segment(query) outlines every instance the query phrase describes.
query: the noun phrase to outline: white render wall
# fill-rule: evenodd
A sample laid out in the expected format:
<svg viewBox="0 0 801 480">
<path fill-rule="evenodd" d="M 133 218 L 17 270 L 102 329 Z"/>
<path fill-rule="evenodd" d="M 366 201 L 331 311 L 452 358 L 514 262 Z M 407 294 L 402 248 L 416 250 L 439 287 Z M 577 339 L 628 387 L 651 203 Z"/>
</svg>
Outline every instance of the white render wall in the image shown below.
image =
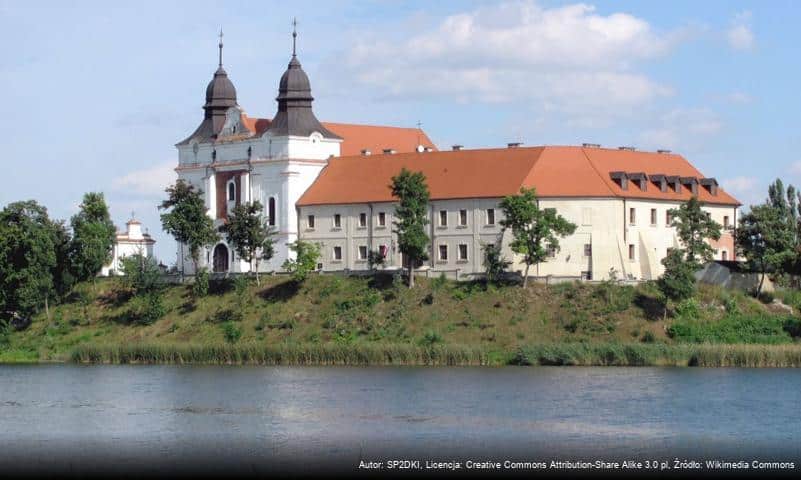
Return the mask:
<svg viewBox="0 0 801 480">
<path fill-rule="evenodd" d="M 661 261 L 668 249 L 680 246 L 674 228 L 666 225 L 666 210 L 680 207 L 680 202 L 602 198 L 541 198 L 541 208 L 552 208 L 577 226 L 574 234 L 560 240 L 560 248 L 555 256 L 540 264 L 531 266 L 529 275 L 534 277 L 589 278 L 600 280 L 609 278 L 611 270 L 619 279 L 648 280 L 658 278 L 663 272 Z M 395 204 L 389 203 L 371 204 L 300 206 L 300 238 L 321 244 L 321 261 L 324 271 L 361 270 L 367 269 L 367 262 L 357 259 L 358 246 L 363 245 L 369 250 L 377 250 L 381 244 L 388 245 L 387 268 L 400 268 L 401 262 L 392 228 Z M 429 236 L 432 240 L 429 261 L 424 263 L 424 268 L 449 272 L 459 269 L 460 276 L 483 272 L 483 244 L 497 243 L 502 234 L 500 224 L 502 212 L 498 206 L 501 198 L 431 201 L 429 209 Z M 509 248 L 510 232 L 505 232 L 502 239 L 504 257 L 513 262 L 509 270 L 523 272 L 526 265 Z M 724 216 L 729 216 L 730 224 L 734 222 L 735 207 L 707 205 L 703 208 L 710 213 L 714 220 L 722 224 Z M 358 228 L 359 214 L 364 212 L 372 219 L 367 228 Z M 378 211 L 386 211 L 387 227 L 377 228 Z M 495 208 L 495 225 L 486 225 L 487 208 Z M 467 245 L 468 257 L 465 261 L 458 258 L 459 244 Z M 448 260 L 439 259 L 439 245 L 448 245 Z M 447 211 L 448 221 L 444 227 L 438 223 L 441 209 Z M 460 210 L 467 210 L 468 224 L 459 225 Z M 334 246 L 342 247 L 342 261 L 334 260 Z M 341 214 L 341 229 L 334 228 L 334 214 Z M 315 228 L 307 228 L 308 215 L 315 215 Z M 629 222 L 629 208 L 635 208 L 635 224 Z M 651 209 L 656 209 L 656 224 L 651 224 Z M 629 245 L 634 245 L 634 259 L 629 259 Z M 591 245 L 589 255 L 585 255 L 586 244 Z"/>
</svg>

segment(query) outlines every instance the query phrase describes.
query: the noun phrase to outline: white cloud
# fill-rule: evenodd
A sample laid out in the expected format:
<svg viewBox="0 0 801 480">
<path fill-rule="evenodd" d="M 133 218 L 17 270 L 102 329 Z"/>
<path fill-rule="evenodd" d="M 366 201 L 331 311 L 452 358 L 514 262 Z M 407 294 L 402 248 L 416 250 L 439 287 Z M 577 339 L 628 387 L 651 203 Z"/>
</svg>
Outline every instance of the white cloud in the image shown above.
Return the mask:
<svg viewBox="0 0 801 480">
<path fill-rule="evenodd" d="M 735 15 L 727 32 L 727 39 L 730 47 L 736 50 L 743 51 L 753 50 L 755 44 L 755 37 L 751 29 L 751 19 L 752 15 L 750 11 L 744 11 Z"/>
<path fill-rule="evenodd" d="M 789 173 L 796 175 L 801 175 L 801 160 L 792 163 L 788 169 Z"/>
<path fill-rule="evenodd" d="M 716 113 L 706 108 L 676 108 L 663 115 L 659 122 L 659 126 L 645 131 L 641 135 L 640 140 L 646 147 L 655 149 L 666 148 L 677 150 L 687 150 L 701 143 L 705 138 L 717 134 L 721 130 L 723 125 Z"/>
<path fill-rule="evenodd" d="M 721 180 L 721 186 L 727 191 L 731 193 L 749 193 L 753 191 L 757 185 L 757 179 L 753 177 L 739 176 L 737 177 L 729 178 Z"/>
<path fill-rule="evenodd" d="M 345 62 L 348 76 L 386 96 L 401 98 L 413 96 L 445 96 L 463 102 L 535 102 L 549 111 L 592 114 L 586 110 L 603 111 L 607 116 L 621 114 L 661 96 L 670 95 L 672 90 L 633 68 L 640 62 L 666 54 L 677 41 L 677 34 L 659 34 L 646 21 L 626 13 L 597 14 L 593 6 L 582 4 L 545 8 L 528 1 L 482 7 L 447 17 L 434 28 L 397 41 L 388 39 L 379 32 L 362 40 L 352 49 Z"/>
<path fill-rule="evenodd" d="M 111 183 L 113 189 L 122 193 L 130 193 L 147 196 L 159 196 L 163 195 L 165 188 L 174 182 L 177 176 L 174 170 L 175 166 L 175 161 L 168 161 L 161 164 L 148 168 L 131 172 L 120 177 L 114 178 Z"/>
</svg>

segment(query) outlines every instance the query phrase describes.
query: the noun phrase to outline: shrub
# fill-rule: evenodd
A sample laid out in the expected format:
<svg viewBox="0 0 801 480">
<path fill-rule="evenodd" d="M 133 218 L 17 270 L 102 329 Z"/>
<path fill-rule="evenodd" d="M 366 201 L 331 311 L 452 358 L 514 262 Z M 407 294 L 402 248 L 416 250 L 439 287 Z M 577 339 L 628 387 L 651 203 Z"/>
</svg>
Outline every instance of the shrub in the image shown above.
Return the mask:
<svg viewBox="0 0 801 480">
<path fill-rule="evenodd" d="M 447 285 L 447 279 L 444 273 L 444 272 L 437 277 L 431 281 L 431 288 L 436 291 L 436 290 L 440 290 L 442 288 Z"/>
<path fill-rule="evenodd" d="M 195 280 L 192 286 L 192 293 L 193 297 L 198 298 L 204 297 L 208 295 L 209 289 L 209 278 L 210 276 L 208 270 L 205 268 L 200 268 L 195 276 Z"/>
<path fill-rule="evenodd" d="M 161 294 L 157 292 L 151 292 L 147 294 L 134 297 L 130 303 L 129 312 L 129 320 L 135 323 L 143 325 L 148 325 L 152 324 L 161 318 L 166 314 L 166 307 L 164 306 Z"/>
<path fill-rule="evenodd" d="M 434 331 L 427 331 L 423 336 L 420 341 L 421 346 L 432 346 L 439 343 L 443 342 L 442 336 L 438 333 Z"/>
<path fill-rule="evenodd" d="M 654 343 L 656 340 L 655 335 L 650 331 L 646 331 L 641 340 L 644 343 Z"/>
<path fill-rule="evenodd" d="M 699 318 L 700 314 L 700 308 L 698 302 L 693 298 L 688 298 L 677 304 L 675 308 L 677 316 L 681 318 L 690 319 L 695 319 Z"/>
<path fill-rule="evenodd" d="M 121 280 L 124 286 L 132 290 L 136 296 L 161 290 L 164 286 L 160 269 L 156 261 L 153 257 L 148 257 L 140 254 L 137 254 L 122 258 L 122 270 L 124 274 Z"/>
<path fill-rule="evenodd" d="M 232 322 L 229 321 L 222 324 L 221 326 L 225 340 L 230 343 L 236 343 L 240 338 L 242 334 L 242 330 L 238 326 Z"/>
<path fill-rule="evenodd" d="M 678 319 L 668 328 L 668 334 L 673 338 L 679 341 L 693 343 L 760 343 L 769 344 L 788 343 L 792 341 L 791 335 L 785 326 L 792 328 L 791 318 L 784 318 L 768 315 L 745 315 L 739 314 L 727 316 L 720 320 L 701 321 L 687 318 Z"/>
<path fill-rule="evenodd" d="M 726 296 L 723 300 L 723 305 L 725 310 L 728 314 L 733 315 L 739 313 L 739 309 L 738 305 L 737 300 L 734 296 Z"/>
</svg>

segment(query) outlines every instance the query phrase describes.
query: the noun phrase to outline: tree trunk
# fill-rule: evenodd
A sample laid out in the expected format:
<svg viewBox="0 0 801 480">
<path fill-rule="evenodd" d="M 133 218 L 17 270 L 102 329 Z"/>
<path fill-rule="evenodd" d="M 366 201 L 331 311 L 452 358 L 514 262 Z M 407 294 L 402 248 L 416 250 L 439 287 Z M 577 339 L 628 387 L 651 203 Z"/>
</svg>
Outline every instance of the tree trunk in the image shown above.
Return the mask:
<svg viewBox="0 0 801 480">
<path fill-rule="evenodd" d="M 260 286 L 259 269 L 259 262 L 257 259 L 255 262 L 255 274 L 257 286 Z"/>
<path fill-rule="evenodd" d="M 181 264 L 180 279 L 182 285 L 184 283 L 185 275 L 185 263 L 184 250 L 184 246 L 182 242 L 180 245 L 181 256 L 180 260 Z"/>
<path fill-rule="evenodd" d="M 49 306 L 48 299 L 49 295 L 47 294 L 45 294 L 45 300 L 44 298 L 45 304 L 46 316 L 49 322 L 51 318 L 50 317 Z"/>
<path fill-rule="evenodd" d="M 413 263 L 414 262 L 410 261 L 409 266 L 409 288 L 413 288 L 414 286 L 414 268 Z"/>
<path fill-rule="evenodd" d="M 523 282 L 522 288 L 527 288 L 527 285 L 529 273 L 530 264 L 527 263 L 526 265 Z"/>
<path fill-rule="evenodd" d="M 764 271 L 764 269 L 761 275 L 756 294 L 757 299 L 760 295 L 763 287 L 764 280 L 766 275 Z"/>
</svg>

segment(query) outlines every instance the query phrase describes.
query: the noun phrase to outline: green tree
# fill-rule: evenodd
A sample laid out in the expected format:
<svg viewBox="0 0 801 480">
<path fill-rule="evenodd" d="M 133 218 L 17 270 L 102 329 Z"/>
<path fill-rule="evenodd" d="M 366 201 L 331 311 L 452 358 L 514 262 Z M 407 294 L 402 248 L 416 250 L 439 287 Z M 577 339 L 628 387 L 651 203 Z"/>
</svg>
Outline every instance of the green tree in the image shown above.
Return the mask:
<svg viewBox="0 0 801 480">
<path fill-rule="evenodd" d="M 559 251 L 559 239 L 574 233 L 577 226 L 558 214 L 554 208 L 540 209 L 534 188 L 528 189 L 522 187 L 519 194 L 505 197 L 501 203 L 505 218 L 500 222 L 504 229 L 512 229 L 512 240 L 510 244 L 512 251 L 523 256 L 523 260 L 526 265 L 522 287 L 526 288 L 530 266 L 544 261 L 547 257 L 549 250 Z"/>
<path fill-rule="evenodd" d="M 483 246 L 484 258 L 484 264 L 487 284 L 494 284 L 498 282 L 505 272 L 511 263 L 503 257 L 500 244 L 486 244 Z"/>
<path fill-rule="evenodd" d="M 788 223 L 786 213 L 769 201 L 761 205 L 751 206 L 750 211 L 741 216 L 739 226 L 736 232 L 736 242 L 739 253 L 746 258 L 752 270 L 761 273 L 760 281 L 756 292 L 757 297 L 761 292 L 767 272 L 779 272 L 783 267 L 793 260 L 796 254 L 794 247 L 794 228 Z"/>
<path fill-rule="evenodd" d="M 690 263 L 685 260 L 685 253 L 680 249 L 671 249 L 661 263 L 665 266 L 665 271 L 661 277 L 657 280 L 657 285 L 664 298 L 664 317 L 667 317 L 668 302 L 678 303 L 693 296 L 695 292 L 695 284 L 696 280 L 694 275 L 695 267 Z"/>
<path fill-rule="evenodd" d="M 286 270 L 291 273 L 293 280 L 298 283 L 304 282 L 308 274 L 316 270 L 317 264 L 320 257 L 320 246 L 315 243 L 306 242 L 299 240 L 288 245 L 290 250 L 295 252 L 295 259 L 288 259 L 284 262 L 282 267 Z"/>
<path fill-rule="evenodd" d="M 721 235 L 721 225 L 713 220 L 708 212 L 703 211 L 701 202 L 694 195 L 677 209 L 671 209 L 669 212 L 672 218 L 671 225 L 676 228 L 678 236 L 682 243 L 682 249 L 685 254 L 684 258 L 696 271 L 705 263 L 713 259 L 714 250 L 707 239 L 719 240 Z"/>
<path fill-rule="evenodd" d="M 235 206 L 226 223 L 221 229 L 228 237 L 238 255 L 254 267 L 257 285 L 259 284 L 259 266 L 260 260 L 270 260 L 274 254 L 274 238 L 275 232 L 261 215 L 263 207 L 259 201 L 242 204 Z"/>
<path fill-rule="evenodd" d="M 79 213 L 70 218 L 73 234 L 70 254 L 73 274 L 77 280 L 84 281 L 95 278 L 105 264 L 110 263 L 116 234 L 116 229 L 110 217 L 103 193 L 93 192 L 84 194 Z"/>
<path fill-rule="evenodd" d="M 399 174 L 393 177 L 390 187 L 394 196 L 399 199 L 395 211 L 394 232 L 398 236 L 398 248 L 408 266 L 408 288 L 414 287 L 414 269 L 423 261 L 428 259 L 427 251 L 429 239 L 425 229 L 428 222 L 428 204 L 430 196 L 425 177 L 422 172 L 411 172 L 403 167 Z"/>
<path fill-rule="evenodd" d="M 64 221 L 61 220 L 52 222 L 51 227 L 51 231 L 53 235 L 56 262 L 51 272 L 55 294 L 62 299 L 71 291 L 76 282 L 72 267 L 71 257 L 72 239 L 69 231 L 65 225 Z"/>
<path fill-rule="evenodd" d="M 186 245 L 189 249 L 195 272 L 198 271 L 199 258 L 201 249 L 209 247 L 220 238 L 214 228 L 212 219 L 206 214 L 206 209 L 202 191 L 196 189 L 191 184 L 179 179 L 176 183 L 165 190 L 169 197 L 160 204 L 159 209 L 166 211 L 161 216 L 161 220 L 164 231 L 170 234 L 182 245 Z M 183 281 L 184 270 L 182 262 L 181 276 Z"/>
<path fill-rule="evenodd" d="M 14 314 L 28 319 L 40 308 L 46 298 L 53 293 L 53 277 L 52 272 L 56 265 L 53 224 L 48 217 L 46 208 L 31 200 L 11 203 L 0 212 L 0 320 L 7 322 Z"/>
</svg>

